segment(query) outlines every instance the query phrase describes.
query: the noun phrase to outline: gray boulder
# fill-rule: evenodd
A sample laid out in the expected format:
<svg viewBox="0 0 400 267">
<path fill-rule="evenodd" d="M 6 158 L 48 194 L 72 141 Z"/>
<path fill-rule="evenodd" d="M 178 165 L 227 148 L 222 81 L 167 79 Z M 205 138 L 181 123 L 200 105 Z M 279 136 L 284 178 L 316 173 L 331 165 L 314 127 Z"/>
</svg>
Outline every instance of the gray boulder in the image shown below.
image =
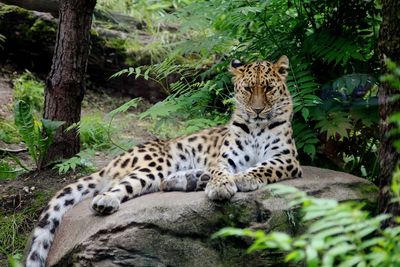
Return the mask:
<svg viewBox="0 0 400 267">
<path fill-rule="evenodd" d="M 234 238 L 211 240 L 210 236 L 224 226 L 248 227 L 267 230 L 279 230 L 294 233 L 301 231 L 295 222 L 296 216 L 289 216 L 284 199 L 273 197 L 266 188 L 253 192 L 236 194 L 228 203 L 215 203 L 208 200 L 204 192 L 182 193 L 183 192 L 157 193 L 145 195 L 124 203 L 119 211 L 109 216 L 103 217 L 94 215 L 89 209 L 90 200 L 85 201 L 76 206 L 66 214 L 57 232 L 48 259 L 48 266 L 94 266 L 99 267 L 130 266 L 285 266 L 279 253 L 267 251 L 248 255 L 244 250 L 251 244 L 251 240 Z M 344 173 L 312 167 L 304 167 L 304 178 L 284 181 L 281 183 L 294 186 L 314 196 L 341 200 L 365 200 L 371 204 L 376 202 L 377 188 L 366 180 Z"/>
</svg>

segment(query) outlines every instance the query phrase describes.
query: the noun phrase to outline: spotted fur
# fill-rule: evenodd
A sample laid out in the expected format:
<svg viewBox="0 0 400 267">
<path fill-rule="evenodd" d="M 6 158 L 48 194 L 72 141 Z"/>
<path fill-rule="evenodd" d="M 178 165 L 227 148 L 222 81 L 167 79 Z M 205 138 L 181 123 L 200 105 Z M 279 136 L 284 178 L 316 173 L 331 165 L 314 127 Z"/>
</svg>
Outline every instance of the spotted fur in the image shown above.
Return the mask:
<svg viewBox="0 0 400 267">
<path fill-rule="evenodd" d="M 203 190 L 211 200 L 222 200 L 231 198 L 237 191 L 249 191 L 257 189 L 262 185 L 289 178 L 301 177 L 302 173 L 297 157 L 297 153 L 292 134 L 291 122 L 292 114 L 292 100 L 285 84 L 289 63 L 286 56 L 282 56 L 276 63 L 265 61 L 244 65 L 237 61 L 233 62 L 230 70 L 233 75 L 236 103 L 236 109 L 230 121 L 227 125 L 204 130 L 198 133 L 168 141 L 156 140 L 135 147 L 111 161 L 108 166 L 89 176 L 82 178 L 58 192 L 45 209 L 34 232 L 32 243 L 26 262 L 27 267 L 40 267 L 44 266 L 55 232 L 65 212 L 84 199 L 94 196 L 91 206 L 95 213 L 104 215 L 113 213 L 119 209 L 121 203 L 143 194 L 158 191 L 188 191 Z"/>
</svg>

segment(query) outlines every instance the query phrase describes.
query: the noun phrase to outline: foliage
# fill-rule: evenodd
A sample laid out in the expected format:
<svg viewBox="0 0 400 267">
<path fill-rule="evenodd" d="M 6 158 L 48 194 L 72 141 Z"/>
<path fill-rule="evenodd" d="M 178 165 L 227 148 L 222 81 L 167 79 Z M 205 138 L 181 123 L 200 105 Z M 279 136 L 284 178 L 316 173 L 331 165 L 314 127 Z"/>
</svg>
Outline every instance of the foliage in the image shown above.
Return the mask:
<svg viewBox="0 0 400 267">
<path fill-rule="evenodd" d="M 202 129 L 216 126 L 227 122 L 228 117 L 227 114 L 214 112 L 208 108 L 208 104 L 210 95 L 207 87 L 203 87 L 202 89 L 194 92 L 188 92 L 176 97 L 175 95 L 169 97 L 164 101 L 156 104 L 146 111 L 140 114 L 139 119 L 150 118 L 154 123 L 152 130 L 159 135 L 170 138 L 188 134 L 198 131 Z M 190 113 L 185 111 L 190 110 Z"/>
<path fill-rule="evenodd" d="M 60 175 L 61 174 L 65 174 L 70 171 L 75 171 L 77 167 L 81 168 L 81 172 L 85 173 L 90 173 L 94 171 L 95 170 L 95 166 L 94 165 L 89 159 L 94 153 L 94 151 L 90 149 L 86 149 L 88 150 L 83 150 L 74 156 L 68 159 L 66 159 L 61 162 L 56 164 L 53 169 L 57 169 Z"/>
<path fill-rule="evenodd" d="M 127 111 L 131 108 L 136 108 L 140 102 L 141 100 L 141 98 L 136 98 L 132 99 L 123 104 L 119 107 L 109 112 L 108 114 L 111 118 L 112 119 L 117 115 L 123 113 Z"/>
<path fill-rule="evenodd" d="M 389 59 L 386 59 L 385 61 L 387 69 L 388 69 L 389 73 L 386 74 L 381 77 L 381 80 L 388 83 L 394 88 L 400 89 L 400 67 L 396 65 L 396 63 Z"/>
<path fill-rule="evenodd" d="M 387 59 L 385 60 L 387 68 L 389 72 L 381 77 L 382 82 L 385 82 L 394 88 L 399 89 L 400 89 L 400 67 L 395 64 L 396 63 L 390 60 L 391 59 Z M 400 151 L 400 140 L 398 137 L 400 133 L 400 112 L 396 112 L 390 116 L 390 122 L 394 124 L 395 126 L 390 132 L 391 135 L 395 137 L 394 145 L 396 149 Z M 399 94 L 398 96 L 398 94 L 393 97 L 393 99 L 389 99 L 388 101 L 398 101 Z"/>
<path fill-rule="evenodd" d="M 193 0 L 140 0 L 132 1 L 128 0 L 124 1 L 116 0 L 101 0 L 97 2 L 95 13 L 96 23 L 105 24 L 106 27 L 116 27 L 121 28 L 128 33 L 125 38 L 109 38 L 106 42 L 112 46 L 120 48 L 126 53 L 130 55 L 126 63 L 135 65 L 135 62 L 143 62 L 158 63 L 164 59 L 167 55 L 173 51 L 173 47 L 169 43 L 180 41 L 184 36 L 176 32 L 176 25 L 167 22 L 163 20 L 165 16 L 181 7 L 193 2 Z M 134 28 L 130 19 L 127 23 L 120 14 L 128 15 L 134 19 Z M 108 21 L 112 22 L 112 24 L 105 22 L 104 17 Z"/>
<path fill-rule="evenodd" d="M 15 105 L 15 124 L 23 141 L 28 149 L 29 153 L 34 161 L 36 166 L 40 170 L 42 167 L 42 163 L 53 140 L 55 134 L 57 130 L 64 122 L 47 120 L 48 119 L 42 119 L 40 122 L 34 119 L 30 105 L 24 101 L 20 100 Z"/>
<path fill-rule="evenodd" d="M 23 172 L 23 169 L 20 168 L 18 169 L 12 164 L 8 161 L 4 159 L 0 159 L 0 180 L 7 179 L 11 179 L 16 178 L 19 174 Z"/>
<path fill-rule="evenodd" d="M 18 131 L 13 123 L 7 120 L 4 120 L 0 118 L 0 140 L 6 143 L 18 143 L 20 140 L 19 136 Z"/>
<path fill-rule="evenodd" d="M 119 107 L 115 109 L 108 113 L 109 118 L 108 131 L 108 137 L 111 143 L 117 148 L 123 151 L 127 151 L 126 145 L 131 148 L 131 144 L 129 141 L 128 144 L 125 143 L 125 145 L 121 143 L 118 144 L 114 142 L 111 136 L 111 132 L 110 130 L 112 126 L 112 123 L 115 117 L 119 114 L 123 113 L 127 111 L 131 108 L 136 108 L 140 102 L 142 100 L 139 98 L 135 98 L 128 101 Z"/>
<path fill-rule="evenodd" d="M 34 111 L 39 112 L 43 111 L 44 95 L 44 83 L 35 78 L 30 72 L 27 71 L 21 75 L 17 78 L 13 80 L 14 92 L 14 101 L 16 102 L 20 100 L 24 101 L 32 107 Z"/>
<path fill-rule="evenodd" d="M 109 12 L 111 11 L 128 15 L 138 20 L 144 24 L 149 28 L 155 28 L 160 27 L 160 23 L 159 18 L 172 11 L 177 9 L 179 6 L 183 6 L 194 1 L 186 0 L 138 0 L 134 1 L 128 0 L 99 0 L 96 7 L 102 10 Z"/>
<path fill-rule="evenodd" d="M 81 142 L 84 148 L 88 149 L 88 151 L 95 150 L 114 149 L 114 147 L 118 148 L 119 150 L 126 151 L 125 146 L 123 143 L 118 144 L 113 141 L 112 136 L 117 130 L 120 127 L 113 126 L 113 121 L 117 115 L 125 112 L 131 108 L 137 107 L 141 100 L 140 98 L 135 98 L 130 100 L 108 113 L 106 117 L 103 117 L 99 114 L 91 114 L 82 116 L 81 121 L 73 124 L 67 128 L 67 130 L 76 129 L 80 136 Z M 61 172 L 67 172 L 73 166 L 85 165 L 86 158 L 78 154 L 77 156 L 72 158 L 57 165 L 59 169 L 61 168 Z"/>
<path fill-rule="evenodd" d="M 80 135 L 80 139 L 82 144 L 84 148 L 88 148 L 100 150 L 109 148 L 111 144 L 108 138 L 108 125 L 106 121 L 98 114 L 90 114 L 82 116 L 81 121 L 75 124 L 78 131 Z"/>
<path fill-rule="evenodd" d="M 330 167 L 349 171 L 355 174 L 370 177 L 376 177 L 376 147 L 378 138 L 375 130 L 377 126 L 376 78 L 373 74 L 380 65 L 374 50 L 380 21 L 379 6 L 373 1 L 321 1 L 281 1 L 277 0 L 265 1 L 237 1 L 213 0 L 211 1 L 192 1 L 171 12 L 167 12 L 161 16 L 164 22 L 179 25 L 176 35 L 180 36 L 161 45 L 170 49 L 164 61 L 150 66 L 136 66 L 121 71 L 117 75 L 125 74 L 145 77 L 157 81 L 170 96 L 162 103 L 144 113 L 142 117 L 151 118 L 154 122 L 153 130 L 164 132 L 166 128 L 176 126 L 176 121 L 165 119 L 169 116 L 178 118 L 183 126 L 187 120 L 207 119 L 212 121 L 217 111 L 225 118 L 232 109 L 232 86 L 230 77 L 226 72 L 227 66 L 232 59 L 238 58 L 245 62 L 263 59 L 273 60 L 284 54 L 289 56 L 291 64 L 288 86 L 292 94 L 295 106 L 294 133 L 302 162 L 321 166 L 328 160 L 333 163 Z M 364 136 L 364 142 L 358 142 L 359 136 Z M 176 73 L 178 77 L 172 80 L 172 73 Z M 200 102 L 198 98 L 200 94 L 204 98 Z M 189 107 L 184 102 L 194 104 Z"/>
<path fill-rule="evenodd" d="M 5 42 L 6 39 L 5 36 L 0 34 L 0 49 L 3 49 L 3 45 L 2 47 L 1 43 Z"/>
<path fill-rule="evenodd" d="M 18 253 L 11 256 L 8 256 L 8 263 L 10 267 L 22 267 L 23 265 L 23 255 L 20 253 Z"/>
<path fill-rule="evenodd" d="M 25 214 L 21 213 L 17 213 L 7 216 L 0 216 L 0 253 L 6 255 L 14 255 L 19 252 L 22 252 L 24 246 L 26 242 L 26 236 L 18 234 L 18 228 L 23 227 L 25 220 Z M 13 256 L 9 256 L 9 260 L 10 258 Z"/>
<path fill-rule="evenodd" d="M 33 204 L 20 210 L 10 214 L 4 214 L 0 213 L 0 254 L 7 256 L 10 266 L 23 266 L 19 265 L 28 237 L 28 235 L 32 228 L 32 225 L 47 201 L 49 200 L 50 195 L 41 193 L 37 193 L 32 196 Z"/>
<path fill-rule="evenodd" d="M 310 196 L 292 187 L 276 184 L 269 187 L 274 194 L 284 197 L 291 209 L 300 207 L 303 214 L 302 223 L 309 225 L 304 234 L 294 237 L 282 232 L 276 232 L 266 233 L 260 230 L 225 228 L 216 233 L 213 237 L 232 236 L 246 236 L 255 239 L 254 243 L 248 248 L 248 252 L 267 249 L 275 249 L 286 253 L 285 261 L 298 263 L 305 262 L 307 266 L 342 266 L 398 266 L 400 262 L 400 226 L 384 229 L 380 229 L 381 222 L 391 216 L 385 215 L 371 216 L 363 207 L 362 203 L 351 202 L 339 203 L 335 200 L 329 199 L 318 199 Z"/>
</svg>

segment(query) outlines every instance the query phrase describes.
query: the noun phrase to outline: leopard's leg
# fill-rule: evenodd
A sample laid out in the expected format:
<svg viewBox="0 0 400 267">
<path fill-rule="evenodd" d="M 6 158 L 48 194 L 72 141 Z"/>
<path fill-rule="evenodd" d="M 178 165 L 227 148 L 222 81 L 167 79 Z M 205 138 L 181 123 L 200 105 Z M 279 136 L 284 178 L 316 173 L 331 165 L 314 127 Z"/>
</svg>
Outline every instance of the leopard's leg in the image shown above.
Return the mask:
<svg viewBox="0 0 400 267">
<path fill-rule="evenodd" d="M 248 191 L 252 191 L 257 189 L 264 184 L 268 184 L 277 182 L 284 179 L 302 177 L 302 171 L 299 163 L 297 160 L 288 158 L 272 158 L 260 163 L 256 166 L 248 169 L 244 171 L 236 173 L 234 176 L 235 182 L 239 190 L 243 192 Z"/>
<path fill-rule="evenodd" d="M 231 198 L 237 191 L 237 187 L 235 183 L 233 174 L 226 168 L 220 165 L 210 167 L 210 172 L 212 176 L 211 180 L 207 184 L 205 191 L 206 195 L 212 200 L 226 200 Z"/>
<path fill-rule="evenodd" d="M 188 170 L 180 171 L 173 173 L 166 178 L 161 182 L 161 190 L 164 191 L 187 191 L 185 192 L 203 190 L 206 186 L 207 182 L 211 179 L 211 175 L 209 172 L 199 169 L 190 169 Z"/>
<path fill-rule="evenodd" d="M 110 187 L 108 190 L 97 195 L 92 201 L 91 208 L 96 212 L 103 215 L 110 214 L 118 210 L 121 203 L 125 202 L 130 199 L 146 193 L 157 191 L 160 189 L 160 185 L 161 179 L 153 174 L 136 171 L 124 177 L 117 183 Z"/>
</svg>

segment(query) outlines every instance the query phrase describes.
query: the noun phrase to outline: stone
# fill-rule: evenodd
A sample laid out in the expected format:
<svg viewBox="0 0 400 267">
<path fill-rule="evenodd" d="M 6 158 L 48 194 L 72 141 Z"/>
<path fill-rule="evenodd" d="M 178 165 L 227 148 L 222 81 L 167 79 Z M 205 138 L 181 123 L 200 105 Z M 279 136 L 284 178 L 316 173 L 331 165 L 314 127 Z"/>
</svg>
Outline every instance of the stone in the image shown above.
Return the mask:
<svg viewBox="0 0 400 267">
<path fill-rule="evenodd" d="M 256 191 L 245 193 L 237 193 L 230 201 L 217 203 L 209 201 L 203 192 L 161 192 L 145 195 L 123 203 L 119 211 L 109 216 L 96 216 L 89 209 L 90 200 L 80 203 L 66 214 L 56 233 L 54 242 L 48 258 L 48 266 L 94 266 L 98 267 L 131 266 L 202 266 L 286 266 L 282 262 L 282 255 L 276 252 L 266 251 L 250 254 L 246 254 L 246 248 L 251 244 L 251 240 L 239 238 L 215 239 L 209 238 L 213 233 L 226 226 L 245 228 L 262 229 L 266 231 L 277 230 L 295 233 L 302 230 L 296 228 L 288 217 L 287 206 L 284 199 L 272 196 L 267 187 Z M 312 167 L 303 167 L 304 178 L 282 181 L 282 184 L 294 186 L 316 197 L 333 198 L 340 201 L 351 200 L 363 200 L 370 204 L 377 203 L 377 188 L 366 180 L 344 173 Z"/>
</svg>

